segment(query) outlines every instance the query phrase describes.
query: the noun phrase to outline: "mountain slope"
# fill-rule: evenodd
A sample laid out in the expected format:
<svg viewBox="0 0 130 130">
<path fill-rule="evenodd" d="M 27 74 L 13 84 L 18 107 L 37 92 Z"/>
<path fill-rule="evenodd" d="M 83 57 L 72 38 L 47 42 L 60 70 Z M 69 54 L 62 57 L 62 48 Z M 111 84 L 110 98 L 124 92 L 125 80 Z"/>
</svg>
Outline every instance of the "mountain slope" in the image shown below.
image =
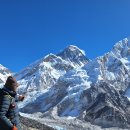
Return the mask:
<svg viewBox="0 0 130 130">
<path fill-rule="evenodd" d="M 73 67 L 72 66 L 67 64 L 65 60 L 64 62 L 60 57 L 58 57 L 55 55 L 51 54 L 47 56 L 39 61 L 35 62 L 37 63 L 32 64 L 23 70 L 19 73 L 14 76 L 19 80 L 19 83 L 23 86 L 27 85 L 24 91 L 26 92 L 36 90 L 46 89 L 45 88 L 53 86 L 56 80 L 62 75 L 71 69 L 73 69 Z"/>
<path fill-rule="evenodd" d="M 12 75 L 13 73 L 8 69 L 2 65 L 0 63 L 0 84 L 5 82 L 8 76 Z"/>
</svg>

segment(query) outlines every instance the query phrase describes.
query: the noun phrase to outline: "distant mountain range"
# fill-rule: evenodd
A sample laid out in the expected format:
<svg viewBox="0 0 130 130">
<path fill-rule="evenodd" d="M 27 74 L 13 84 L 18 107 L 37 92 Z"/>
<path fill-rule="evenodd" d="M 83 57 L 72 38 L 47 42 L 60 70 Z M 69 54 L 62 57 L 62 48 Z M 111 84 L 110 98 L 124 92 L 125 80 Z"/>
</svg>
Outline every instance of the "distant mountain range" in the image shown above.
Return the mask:
<svg viewBox="0 0 130 130">
<path fill-rule="evenodd" d="M 75 46 L 71 45 L 66 48 L 58 54 L 50 54 L 36 61 L 14 75 L 18 81 L 20 85 L 18 91 L 18 93 L 27 95 L 24 102 L 19 104 L 21 112 L 31 115 L 37 115 L 37 118 L 46 118 L 52 119 L 61 118 L 59 119 L 66 118 L 69 122 L 69 119 L 77 120 L 88 123 L 89 122 L 94 125 L 98 125 L 104 127 L 109 127 L 130 128 L 130 71 L 130 38 L 125 38 L 115 44 L 111 51 L 91 61 L 86 55 L 84 51 Z M 1 65 L 0 68 L 0 80 L 1 86 L 5 80 L 7 76 L 12 74 L 12 72 L 6 68 Z"/>
</svg>

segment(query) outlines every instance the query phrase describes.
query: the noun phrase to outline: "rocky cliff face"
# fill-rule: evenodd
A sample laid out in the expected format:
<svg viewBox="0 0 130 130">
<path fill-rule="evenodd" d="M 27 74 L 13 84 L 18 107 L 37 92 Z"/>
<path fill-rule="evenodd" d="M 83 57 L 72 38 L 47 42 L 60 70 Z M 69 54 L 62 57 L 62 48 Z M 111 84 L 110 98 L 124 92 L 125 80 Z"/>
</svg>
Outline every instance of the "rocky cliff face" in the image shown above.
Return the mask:
<svg viewBox="0 0 130 130">
<path fill-rule="evenodd" d="M 123 128 L 130 127 L 130 103 L 128 99 L 121 93 L 118 92 L 120 91 L 115 90 L 114 86 L 112 86 L 109 84 L 103 82 L 102 83 L 92 86 L 88 91 L 87 89 L 86 94 L 89 93 L 90 97 L 90 103 L 86 108 L 86 109 L 82 115 L 81 117 L 85 120 L 95 124 L 100 125 L 107 128 L 108 127 L 119 127 Z M 95 95 L 97 96 L 92 96 Z"/>
</svg>

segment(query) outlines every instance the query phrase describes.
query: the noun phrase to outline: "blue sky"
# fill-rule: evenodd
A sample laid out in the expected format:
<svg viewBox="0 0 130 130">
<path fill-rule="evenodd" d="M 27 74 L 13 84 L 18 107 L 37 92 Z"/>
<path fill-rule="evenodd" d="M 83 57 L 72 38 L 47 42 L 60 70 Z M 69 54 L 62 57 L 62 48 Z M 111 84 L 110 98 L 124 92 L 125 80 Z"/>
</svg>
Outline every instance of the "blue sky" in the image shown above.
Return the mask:
<svg viewBox="0 0 130 130">
<path fill-rule="evenodd" d="M 42 57 L 50 53 L 57 53 L 64 48 L 70 44 L 76 45 L 77 46 L 85 51 L 88 58 L 92 59 L 98 56 L 102 55 L 112 49 L 113 45 L 118 41 L 126 37 L 130 36 L 130 0 L 4 0 L 0 0 L 0 64 L 1 64 L 7 67 L 11 70 L 16 72 L 21 70 L 29 64 Z"/>
</svg>

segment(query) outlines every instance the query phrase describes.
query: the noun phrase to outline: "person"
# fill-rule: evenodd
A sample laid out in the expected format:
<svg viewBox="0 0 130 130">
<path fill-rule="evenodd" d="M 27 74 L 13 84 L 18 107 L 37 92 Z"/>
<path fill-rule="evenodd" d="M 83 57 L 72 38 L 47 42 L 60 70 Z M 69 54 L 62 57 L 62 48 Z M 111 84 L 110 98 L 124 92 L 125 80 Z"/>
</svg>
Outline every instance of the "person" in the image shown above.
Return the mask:
<svg viewBox="0 0 130 130">
<path fill-rule="evenodd" d="M 9 76 L 6 81 L 5 85 L 4 86 L 0 91 L 0 130 L 21 130 L 21 126 L 19 118 L 19 112 L 17 104 L 18 101 L 22 101 L 24 100 L 24 96 L 20 95 L 20 96 L 17 95 L 16 90 L 18 87 L 19 86 L 15 78 L 11 76 Z"/>
</svg>

